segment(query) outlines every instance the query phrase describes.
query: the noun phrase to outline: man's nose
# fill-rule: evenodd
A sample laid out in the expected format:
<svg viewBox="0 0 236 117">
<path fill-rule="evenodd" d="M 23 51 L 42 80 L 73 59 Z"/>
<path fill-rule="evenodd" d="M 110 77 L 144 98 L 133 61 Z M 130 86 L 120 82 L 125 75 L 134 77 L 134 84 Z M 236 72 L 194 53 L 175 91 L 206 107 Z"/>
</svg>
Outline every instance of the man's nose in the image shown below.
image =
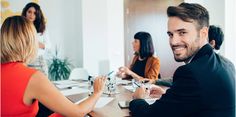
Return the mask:
<svg viewBox="0 0 236 117">
<path fill-rule="evenodd" d="M 181 38 L 177 35 L 175 33 L 171 39 L 170 38 L 170 42 L 173 46 L 174 45 L 180 42 Z"/>
</svg>

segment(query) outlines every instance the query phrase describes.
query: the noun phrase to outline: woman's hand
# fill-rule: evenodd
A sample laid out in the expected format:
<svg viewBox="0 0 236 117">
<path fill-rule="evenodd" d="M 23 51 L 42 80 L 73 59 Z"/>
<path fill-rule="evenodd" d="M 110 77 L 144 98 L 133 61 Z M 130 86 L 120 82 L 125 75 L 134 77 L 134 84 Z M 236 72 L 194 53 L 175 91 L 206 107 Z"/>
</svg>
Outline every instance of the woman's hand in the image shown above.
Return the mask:
<svg viewBox="0 0 236 117">
<path fill-rule="evenodd" d="M 100 96 L 103 92 L 105 85 L 106 77 L 104 76 L 100 76 L 95 78 L 93 87 L 94 89 L 94 94 L 99 94 Z"/>
<path fill-rule="evenodd" d="M 128 67 L 122 66 L 124 67 L 120 67 L 119 70 L 121 72 L 126 74 L 127 75 L 131 75 L 132 73 L 132 72 Z"/>
<path fill-rule="evenodd" d="M 117 77 L 121 78 L 125 78 L 127 76 L 124 72 L 118 71 L 116 74 Z"/>
<path fill-rule="evenodd" d="M 145 99 L 147 96 L 148 98 L 149 92 L 145 87 L 139 87 L 141 88 L 137 88 L 135 92 L 134 92 L 132 96 L 133 96 L 133 99 Z"/>
<path fill-rule="evenodd" d="M 40 42 L 38 42 L 39 46 L 39 48 L 44 49 L 45 49 L 45 44 L 44 44 Z"/>
<path fill-rule="evenodd" d="M 146 78 L 141 78 L 140 77 L 139 82 L 145 83 L 154 84 L 155 82 L 155 80 Z"/>
<path fill-rule="evenodd" d="M 132 73 L 132 72 L 128 67 L 122 66 L 124 67 L 120 67 L 118 73 L 117 71 L 117 76 L 121 78 L 125 78 L 127 75 L 131 75 Z"/>
</svg>

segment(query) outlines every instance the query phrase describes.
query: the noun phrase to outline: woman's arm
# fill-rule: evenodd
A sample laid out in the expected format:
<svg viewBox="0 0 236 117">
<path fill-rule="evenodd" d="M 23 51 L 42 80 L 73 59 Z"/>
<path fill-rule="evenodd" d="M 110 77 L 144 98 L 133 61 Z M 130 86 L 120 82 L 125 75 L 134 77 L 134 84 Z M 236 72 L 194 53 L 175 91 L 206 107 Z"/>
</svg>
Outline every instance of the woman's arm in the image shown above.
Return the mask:
<svg viewBox="0 0 236 117">
<path fill-rule="evenodd" d="M 157 58 L 153 58 L 153 59 L 149 61 L 148 60 L 146 64 L 149 64 L 145 66 L 149 66 L 145 68 L 146 73 L 145 76 L 149 79 L 150 79 L 151 82 L 154 83 L 156 79 L 157 81 L 158 77 L 158 76 L 160 72 L 160 60 Z M 147 68 L 147 72 L 146 70 Z"/>
<path fill-rule="evenodd" d="M 120 67 L 119 69 L 120 73 L 122 73 L 126 75 L 127 76 L 128 75 L 137 80 L 140 81 L 144 80 L 144 78 L 143 77 L 138 75 L 134 72 L 132 71 L 127 67 Z"/>
<path fill-rule="evenodd" d="M 46 29 L 43 34 L 39 34 L 38 37 L 40 41 L 39 42 L 39 48 L 41 48 L 41 49 L 49 51 L 51 48 L 51 44 L 48 31 Z"/>
<path fill-rule="evenodd" d="M 135 80 L 142 81 L 145 79 L 146 78 L 144 78 L 141 76 L 140 76 L 134 72 L 130 70 L 128 74 L 128 75 L 132 76 Z"/>
<path fill-rule="evenodd" d="M 39 46 L 39 48 L 44 50 L 45 48 L 45 44 L 44 44 L 40 42 L 38 42 Z"/>
<path fill-rule="evenodd" d="M 44 74 L 40 72 L 36 72 L 32 77 L 29 82 L 24 95 L 24 103 L 27 104 L 31 104 L 33 99 L 37 99 L 38 100 L 44 105 L 55 112 L 56 112 L 64 116 L 83 116 L 88 113 L 92 110 L 95 104 L 101 95 L 104 87 L 105 78 L 98 78 L 95 80 L 94 87 L 94 95 L 90 96 L 89 98 L 82 102 L 78 105 L 74 104 L 70 101 L 57 90 L 56 88 L 48 79 Z"/>
</svg>

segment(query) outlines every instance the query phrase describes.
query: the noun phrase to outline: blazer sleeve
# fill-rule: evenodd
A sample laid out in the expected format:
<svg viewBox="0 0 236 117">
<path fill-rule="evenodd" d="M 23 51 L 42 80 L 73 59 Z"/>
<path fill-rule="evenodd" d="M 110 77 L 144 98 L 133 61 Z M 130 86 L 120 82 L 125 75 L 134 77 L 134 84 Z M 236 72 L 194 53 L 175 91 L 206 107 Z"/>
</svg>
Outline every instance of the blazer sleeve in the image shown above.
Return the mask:
<svg viewBox="0 0 236 117">
<path fill-rule="evenodd" d="M 132 116 L 139 117 L 149 116 L 168 117 L 180 117 L 189 116 L 190 113 L 193 113 L 200 108 L 200 97 L 198 85 L 197 81 L 193 78 L 191 77 L 191 73 L 185 69 L 177 69 L 175 74 L 174 75 L 174 80 L 173 84 L 170 89 L 167 90 L 166 94 L 162 95 L 162 97 L 150 106 L 145 100 L 141 99 L 137 99 L 130 102 L 130 106 L 129 108 L 132 114 Z"/>
<path fill-rule="evenodd" d="M 147 77 L 149 79 L 157 80 L 158 78 L 158 76 L 160 72 L 160 62 L 159 58 L 153 57 L 150 61 L 147 61 L 146 65 L 147 63 L 145 70 L 145 77 Z"/>
</svg>

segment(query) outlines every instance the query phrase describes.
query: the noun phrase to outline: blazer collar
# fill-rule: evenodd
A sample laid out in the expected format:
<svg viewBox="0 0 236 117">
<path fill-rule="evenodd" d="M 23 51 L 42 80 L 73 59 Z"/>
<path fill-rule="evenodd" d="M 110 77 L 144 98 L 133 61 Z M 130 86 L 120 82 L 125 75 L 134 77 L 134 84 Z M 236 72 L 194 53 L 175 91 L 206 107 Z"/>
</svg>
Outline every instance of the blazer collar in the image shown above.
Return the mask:
<svg viewBox="0 0 236 117">
<path fill-rule="evenodd" d="M 194 61 L 201 57 L 205 55 L 209 55 L 213 53 L 213 48 L 208 44 L 207 44 L 203 46 L 196 54 L 193 58 L 190 63 L 193 61 Z"/>
</svg>

